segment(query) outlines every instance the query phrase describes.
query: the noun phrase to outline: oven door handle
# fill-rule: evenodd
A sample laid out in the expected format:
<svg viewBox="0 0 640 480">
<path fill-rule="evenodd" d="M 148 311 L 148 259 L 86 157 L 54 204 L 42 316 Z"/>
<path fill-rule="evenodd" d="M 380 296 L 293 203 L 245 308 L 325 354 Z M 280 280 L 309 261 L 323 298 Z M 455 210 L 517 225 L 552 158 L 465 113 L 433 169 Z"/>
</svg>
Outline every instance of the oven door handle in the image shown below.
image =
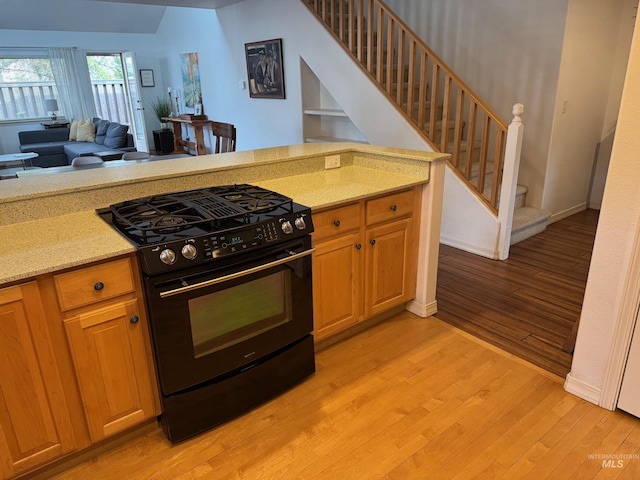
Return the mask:
<svg viewBox="0 0 640 480">
<path fill-rule="evenodd" d="M 254 267 L 238 272 L 209 280 L 195 284 L 182 287 L 162 292 L 160 292 L 160 298 L 164 298 L 176 295 L 225 282 L 258 272 L 299 259 L 312 254 L 316 250 L 313 248 L 302 252 L 292 254 L 288 257 Z"/>
</svg>

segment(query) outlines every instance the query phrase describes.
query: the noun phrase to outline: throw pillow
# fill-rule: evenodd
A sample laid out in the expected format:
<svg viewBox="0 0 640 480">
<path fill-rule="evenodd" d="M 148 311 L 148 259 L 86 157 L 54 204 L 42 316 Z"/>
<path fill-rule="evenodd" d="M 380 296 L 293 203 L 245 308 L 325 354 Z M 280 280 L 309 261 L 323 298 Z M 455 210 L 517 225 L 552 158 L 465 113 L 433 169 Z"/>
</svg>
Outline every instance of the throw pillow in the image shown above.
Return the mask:
<svg viewBox="0 0 640 480">
<path fill-rule="evenodd" d="M 105 140 L 107 131 L 110 124 L 109 120 L 104 120 L 100 119 L 96 120 L 94 118 L 94 123 L 96 126 L 95 139 L 95 143 L 103 145 Z"/>
<path fill-rule="evenodd" d="M 77 128 L 77 141 L 82 142 L 94 142 L 95 138 L 95 126 L 91 119 L 87 119 L 89 120 L 79 121 Z"/>
<path fill-rule="evenodd" d="M 70 129 L 69 140 L 76 141 L 77 139 L 77 132 L 78 120 L 73 119 L 71 123 Z"/>
<path fill-rule="evenodd" d="M 107 129 L 106 136 L 104 140 L 104 145 L 109 148 L 120 148 L 125 147 L 127 143 L 127 139 L 128 125 L 123 125 L 113 122 L 111 122 Z"/>
</svg>

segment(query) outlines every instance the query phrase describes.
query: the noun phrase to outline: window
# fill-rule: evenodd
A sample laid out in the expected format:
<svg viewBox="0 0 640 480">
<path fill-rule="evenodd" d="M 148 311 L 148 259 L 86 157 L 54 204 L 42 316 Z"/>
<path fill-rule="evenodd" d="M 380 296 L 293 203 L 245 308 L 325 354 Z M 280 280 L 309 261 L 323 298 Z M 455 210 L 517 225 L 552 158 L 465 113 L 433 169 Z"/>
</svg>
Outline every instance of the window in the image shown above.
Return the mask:
<svg viewBox="0 0 640 480">
<path fill-rule="evenodd" d="M 0 57 L 0 121 L 6 121 L 26 119 L 39 119 L 50 116 L 52 112 L 46 110 L 45 99 L 54 99 L 58 96 L 50 60 L 47 56 L 39 57 L 35 56 L 27 57 Z"/>
</svg>

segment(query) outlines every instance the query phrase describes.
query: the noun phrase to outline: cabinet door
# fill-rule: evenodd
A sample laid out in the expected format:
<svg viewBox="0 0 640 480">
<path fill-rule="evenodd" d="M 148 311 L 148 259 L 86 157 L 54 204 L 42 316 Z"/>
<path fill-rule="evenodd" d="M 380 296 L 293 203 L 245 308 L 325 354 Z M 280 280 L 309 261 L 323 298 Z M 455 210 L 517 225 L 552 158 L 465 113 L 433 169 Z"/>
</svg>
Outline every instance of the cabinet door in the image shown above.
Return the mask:
<svg viewBox="0 0 640 480">
<path fill-rule="evenodd" d="M 411 278 L 410 262 L 418 260 L 409 258 L 412 251 L 412 219 L 406 219 L 366 230 L 365 295 L 365 318 L 377 314 L 408 301 L 415 296 L 415 278 Z"/>
<path fill-rule="evenodd" d="M 77 375 L 91 437 L 94 442 L 138 424 L 145 420 L 154 416 L 155 412 L 146 353 L 142 322 L 136 300 L 130 300 L 78 315 L 65 321 L 65 326 Z"/>
<path fill-rule="evenodd" d="M 313 260 L 314 328 L 314 336 L 317 341 L 336 333 L 358 322 L 361 317 L 361 276 L 362 255 L 359 232 L 342 236 L 316 245 Z"/>
<path fill-rule="evenodd" d="M 76 447 L 68 409 L 54 357 L 38 287 L 34 281 L 26 284 L 0 290 L 0 471 L 2 479 L 53 460 Z"/>
</svg>

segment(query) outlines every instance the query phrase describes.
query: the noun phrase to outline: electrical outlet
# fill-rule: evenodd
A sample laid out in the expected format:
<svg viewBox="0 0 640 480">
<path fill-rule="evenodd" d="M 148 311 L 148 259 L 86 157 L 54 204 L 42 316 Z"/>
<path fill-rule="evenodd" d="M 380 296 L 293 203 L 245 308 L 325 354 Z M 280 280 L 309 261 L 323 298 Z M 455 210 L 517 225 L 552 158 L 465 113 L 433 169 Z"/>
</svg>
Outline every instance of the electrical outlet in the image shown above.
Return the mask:
<svg viewBox="0 0 640 480">
<path fill-rule="evenodd" d="M 340 167 L 340 155 L 334 155 L 330 156 L 326 156 L 325 159 L 325 169 L 329 169 L 338 168 Z"/>
</svg>

